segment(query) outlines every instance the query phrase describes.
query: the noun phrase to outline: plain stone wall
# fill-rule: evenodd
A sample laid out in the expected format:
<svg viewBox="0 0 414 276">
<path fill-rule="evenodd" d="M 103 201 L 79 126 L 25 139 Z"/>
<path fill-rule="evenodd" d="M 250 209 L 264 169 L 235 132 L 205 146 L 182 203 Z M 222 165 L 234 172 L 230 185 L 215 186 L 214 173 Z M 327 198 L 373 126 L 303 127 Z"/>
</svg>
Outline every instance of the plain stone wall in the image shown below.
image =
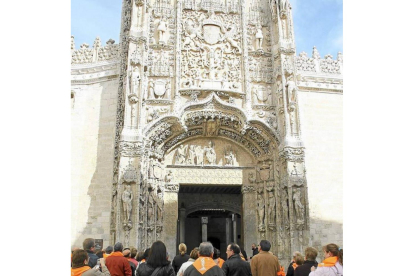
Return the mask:
<svg viewBox="0 0 414 276">
<path fill-rule="evenodd" d="M 95 84 L 71 86 L 75 92 L 71 115 L 71 160 L 71 244 L 81 247 L 84 238 L 104 239 L 104 247 L 109 246 L 110 236 L 110 220 L 112 185 L 113 161 L 117 100 L 118 80 L 116 79 Z"/>
<path fill-rule="evenodd" d="M 342 140 L 343 130 L 343 95 L 341 94 L 314 92 L 299 92 L 299 107 L 301 124 L 302 136 L 306 148 L 305 155 L 305 162 L 307 177 L 310 217 L 310 244 L 319 250 L 318 259 L 323 258 L 321 246 L 331 243 L 336 243 L 342 247 L 343 241 L 343 148 Z"/>
</svg>

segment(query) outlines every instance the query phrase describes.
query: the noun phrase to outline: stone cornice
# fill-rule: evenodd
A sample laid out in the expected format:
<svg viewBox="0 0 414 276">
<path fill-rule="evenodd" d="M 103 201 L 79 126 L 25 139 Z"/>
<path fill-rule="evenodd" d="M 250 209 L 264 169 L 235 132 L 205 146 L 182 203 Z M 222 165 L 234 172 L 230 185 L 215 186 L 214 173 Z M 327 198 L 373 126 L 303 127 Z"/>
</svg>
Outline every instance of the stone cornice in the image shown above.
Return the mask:
<svg viewBox="0 0 414 276">
<path fill-rule="evenodd" d="M 114 79 L 118 77 L 119 73 L 119 60 L 113 60 L 115 61 L 90 64 L 86 64 L 72 65 L 71 72 L 71 84 L 84 84 L 100 82 Z"/>
</svg>

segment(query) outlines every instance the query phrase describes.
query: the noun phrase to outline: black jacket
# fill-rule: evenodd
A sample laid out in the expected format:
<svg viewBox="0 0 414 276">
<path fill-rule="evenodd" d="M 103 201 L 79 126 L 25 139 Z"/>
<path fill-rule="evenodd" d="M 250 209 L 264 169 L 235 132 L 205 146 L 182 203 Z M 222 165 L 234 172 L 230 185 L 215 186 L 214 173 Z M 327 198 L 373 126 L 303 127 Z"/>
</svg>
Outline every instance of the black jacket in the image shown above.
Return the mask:
<svg viewBox="0 0 414 276">
<path fill-rule="evenodd" d="M 305 261 L 303 265 L 298 266 L 294 271 L 294 276 L 308 276 L 311 271 L 311 268 L 312 266 L 317 267 L 318 263 L 315 261 Z"/>
<path fill-rule="evenodd" d="M 259 252 L 257 246 L 256 248 L 251 250 L 253 250 L 253 256 L 252 257 L 258 254 Z"/>
<path fill-rule="evenodd" d="M 181 265 L 189 260 L 190 256 L 186 254 L 182 256 L 182 255 L 178 254 L 180 255 L 175 256 L 172 262 L 172 266 L 173 266 L 175 273 L 178 273 L 179 269 L 180 269 Z"/>
<path fill-rule="evenodd" d="M 295 268 L 294 270 L 293 265 L 294 262 L 291 262 L 288 267 L 287 271 L 286 272 L 286 276 L 294 276 L 294 272 Z"/>
<path fill-rule="evenodd" d="M 87 250 L 86 250 L 89 257 L 89 259 L 88 266 L 92 268 L 97 264 L 97 259 L 98 261 L 99 257 L 91 251 Z"/>
<path fill-rule="evenodd" d="M 139 265 L 137 270 L 136 272 L 136 276 L 151 276 L 151 275 L 155 269 L 155 268 L 152 267 L 145 262 Z M 171 263 L 168 264 L 168 265 L 161 267 L 156 275 L 157 276 L 175 276 L 174 270 L 171 265 Z"/>
<path fill-rule="evenodd" d="M 250 276 L 252 275 L 250 265 L 248 262 L 242 260 L 240 256 L 241 255 L 235 254 L 225 261 L 222 267 L 223 270 L 226 276 Z"/>
</svg>

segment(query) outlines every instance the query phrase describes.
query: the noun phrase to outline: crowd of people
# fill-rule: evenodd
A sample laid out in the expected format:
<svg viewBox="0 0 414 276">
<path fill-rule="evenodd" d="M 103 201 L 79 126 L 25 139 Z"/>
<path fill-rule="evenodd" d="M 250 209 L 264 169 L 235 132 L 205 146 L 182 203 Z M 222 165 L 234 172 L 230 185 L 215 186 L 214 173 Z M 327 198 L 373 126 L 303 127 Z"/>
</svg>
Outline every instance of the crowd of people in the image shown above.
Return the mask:
<svg viewBox="0 0 414 276">
<path fill-rule="evenodd" d="M 203 242 L 188 254 L 186 245 L 182 243 L 179 246 L 179 254 L 171 261 L 165 245 L 162 241 L 153 242 L 152 247 L 140 252 L 135 248 L 123 248 L 122 243 L 116 243 L 113 247 L 109 246 L 104 250 L 95 250 L 95 243 L 93 238 L 84 239 L 83 250 L 73 246 L 71 257 L 71 276 L 182 276 L 306 276 L 338 276 L 343 275 L 343 250 L 333 243 L 323 246 L 324 259 L 320 264 L 316 260 L 318 253 L 317 249 L 310 247 L 305 248 L 304 256 L 301 252 L 295 252 L 286 272 L 284 267 L 280 265 L 278 258 L 270 251 L 271 243 L 263 239 L 258 245 L 252 244 L 253 256 L 248 258 L 238 244 L 230 243 L 226 249 L 227 260 L 220 258 L 220 251 L 209 242 Z"/>
</svg>

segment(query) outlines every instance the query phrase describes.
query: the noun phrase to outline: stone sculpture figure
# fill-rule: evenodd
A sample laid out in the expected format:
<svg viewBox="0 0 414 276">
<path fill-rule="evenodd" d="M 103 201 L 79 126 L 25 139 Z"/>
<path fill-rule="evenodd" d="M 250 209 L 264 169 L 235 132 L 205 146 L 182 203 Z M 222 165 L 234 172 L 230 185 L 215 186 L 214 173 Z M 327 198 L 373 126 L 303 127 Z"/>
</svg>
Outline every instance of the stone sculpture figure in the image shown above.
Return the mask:
<svg viewBox="0 0 414 276">
<path fill-rule="evenodd" d="M 113 185 L 112 192 L 112 210 L 114 210 L 116 208 L 117 204 L 116 200 L 117 198 L 117 186 L 115 185 Z"/>
<path fill-rule="evenodd" d="M 160 191 L 158 194 L 157 200 L 156 204 L 157 202 L 157 221 L 162 222 L 163 218 L 163 205 L 162 194 Z"/>
<path fill-rule="evenodd" d="M 169 169 L 165 177 L 165 181 L 166 183 L 170 183 L 172 180 L 172 171 L 170 170 Z"/>
<path fill-rule="evenodd" d="M 282 197 L 281 203 L 282 207 L 283 217 L 282 215 L 283 221 L 284 226 L 285 224 L 285 229 L 289 229 L 289 224 L 288 207 L 288 200 L 287 191 L 283 189 L 281 193 Z"/>
<path fill-rule="evenodd" d="M 204 165 L 204 151 L 202 147 L 200 146 L 195 146 L 195 165 Z"/>
<path fill-rule="evenodd" d="M 157 30 L 158 31 L 159 39 L 159 43 L 165 42 L 165 33 L 167 30 L 167 24 L 166 17 L 164 16 L 162 16 L 159 22 Z"/>
<path fill-rule="evenodd" d="M 297 221 L 298 224 L 303 224 L 304 222 L 304 207 L 301 202 L 301 194 L 300 189 L 296 189 L 293 193 L 293 199 L 295 210 Z"/>
<path fill-rule="evenodd" d="M 232 150 L 230 150 L 226 153 L 225 157 L 226 163 L 226 165 L 229 165 L 234 166 L 235 165 L 236 157 Z"/>
<path fill-rule="evenodd" d="M 155 201 L 153 195 L 153 194 L 151 191 L 148 198 L 148 224 L 151 224 L 154 213 L 154 207 Z"/>
<path fill-rule="evenodd" d="M 195 158 L 196 154 L 195 147 L 194 145 L 190 145 L 189 147 L 187 160 L 187 164 L 193 165 L 194 163 Z"/>
<path fill-rule="evenodd" d="M 258 210 L 259 220 L 259 226 L 264 225 L 265 206 L 265 204 L 264 200 L 263 195 L 259 193 L 258 196 L 257 206 Z"/>
<path fill-rule="evenodd" d="M 176 160 L 175 164 L 184 164 L 186 159 L 186 152 L 188 145 L 184 146 L 182 143 L 176 151 Z"/>
<path fill-rule="evenodd" d="M 269 194 L 268 211 L 269 223 L 275 223 L 275 209 L 276 203 L 273 191 L 270 191 Z"/>
<path fill-rule="evenodd" d="M 151 79 L 151 81 L 149 81 L 148 86 L 148 98 L 150 99 L 154 99 L 154 83 Z"/>
<path fill-rule="evenodd" d="M 208 164 L 216 164 L 216 153 L 214 147 L 214 145 L 212 141 L 209 141 L 208 147 L 205 147 L 204 149 L 206 156 Z"/>
<path fill-rule="evenodd" d="M 261 25 L 259 23 L 257 26 L 257 31 L 255 36 L 256 40 L 256 48 L 257 50 L 262 49 L 263 36 L 262 29 Z"/>
<path fill-rule="evenodd" d="M 122 195 L 123 207 L 125 222 L 126 223 L 131 222 L 132 204 L 133 195 L 131 190 L 131 186 L 127 184 Z"/>
<path fill-rule="evenodd" d="M 290 76 L 286 84 L 287 89 L 288 93 L 288 98 L 290 103 L 296 102 L 296 98 L 297 88 L 292 76 Z"/>
</svg>

